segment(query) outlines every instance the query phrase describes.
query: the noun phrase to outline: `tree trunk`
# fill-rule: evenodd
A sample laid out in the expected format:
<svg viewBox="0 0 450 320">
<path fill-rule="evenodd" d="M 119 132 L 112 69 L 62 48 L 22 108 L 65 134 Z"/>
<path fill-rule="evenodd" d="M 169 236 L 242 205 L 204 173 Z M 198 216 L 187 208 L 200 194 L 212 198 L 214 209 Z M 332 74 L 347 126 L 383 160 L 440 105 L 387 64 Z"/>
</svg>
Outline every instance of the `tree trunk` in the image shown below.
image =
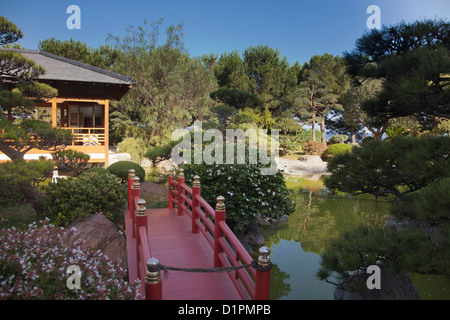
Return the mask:
<svg viewBox="0 0 450 320">
<path fill-rule="evenodd" d="M 353 144 L 356 143 L 356 136 L 355 131 L 352 127 L 350 131 L 351 137 L 351 141 Z"/>
<path fill-rule="evenodd" d="M 324 118 L 323 116 L 321 125 L 322 137 L 322 143 L 326 144 L 326 131 L 325 120 L 325 116 Z"/>
<path fill-rule="evenodd" d="M 19 187 L 23 195 L 32 206 L 38 215 L 42 215 L 44 212 L 44 204 L 42 198 L 42 194 L 41 194 L 35 190 L 35 189 L 31 184 L 27 183 L 21 183 L 20 182 Z"/>
<path fill-rule="evenodd" d="M 316 141 L 315 125 L 315 116 L 313 116 L 312 119 L 312 141 Z"/>
</svg>

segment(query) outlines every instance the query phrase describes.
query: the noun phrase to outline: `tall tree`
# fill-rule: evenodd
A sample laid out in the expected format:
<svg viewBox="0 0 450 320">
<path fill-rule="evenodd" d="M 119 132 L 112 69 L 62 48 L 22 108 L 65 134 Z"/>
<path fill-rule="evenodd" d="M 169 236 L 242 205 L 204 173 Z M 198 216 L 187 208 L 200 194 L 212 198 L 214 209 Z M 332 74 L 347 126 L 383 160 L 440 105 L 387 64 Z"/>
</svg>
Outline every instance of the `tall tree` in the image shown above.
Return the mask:
<svg viewBox="0 0 450 320">
<path fill-rule="evenodd" d="M 261 117 L 262 121 L 261 125 L 269 129 L 273 122 L 272 115 L 279 116 L 285 111 L 289 109 L 292 104 L 292 92 L 297 84 L 299 68 L 291 67 L 287 61 L 286 57 L 281 56 L 280 51 L 269 47 L 260 45 L 255 47 L 249 47 L 243 52 L 242 57 L 237 50 L 222 54 L 215 65 L 214 71 L 219 85 L 219 90 L 212 93 L 212 97 L 217 101 L 221 103 L 225 103 L 238 109 L 249 107 L 257 110 Z"/>
<path fill-rule="evenodd" d="M 343 110 L 340 114 L 341 118 L 340 119 L 342 126 L 349 129 L 352 137 L 352 141 L 354 141 L 355 132 L 360 129 L 367 128 L 370 132 L 375 140 L 380 141 L 389 126 L 390 120 L 384 113 L 376 115 L 372 114 L 367 114 L 364 110 L 364 104 L 372 98 L 377 96 L 382 89 L 382 84 L 381 80 L 368 80 L 358 86 L 352 86 L 344 95 L 342 99 Z"/>
<path fill-rule="evenodd" d="M 277 114 L 287 110 L 290 105 L 288 99 L 290 92 L 294 89 L 297 82 L 296 75 L 289 65 L 287 58 L 281 55 L 278 49 L 274 49 L 267 46 L 260 46 L 250 47 L 245 50 L 243 54 L 243 64 L 248 78 L 247 87 L 248 92 L 255 94 L 265 102 L 265 106 L 273 113 Z"/>
<path fill-rule="evenodd" d="M 89 48 L 86 43 L 79 41 L 75 41 L 72 39 L 65 41 L 57 40 L 54 37 L 46 40 L 39 41 L 38 49 L 50 53 L 73 60 L 81 62 L 105 69 L 111 70 L 114 65 L 114 62 L 118 59 L 119 51 L 112 48 L 108 45 L 104 45 L 97 48 Z"/>
<path fill-rule="evenodd" d="M 314 127 L 315 127 L 316 118 L 320 117 L 321 123 L 322 139 L 322 143 L 326 143 L 326 119 L 328 115 L 342 110 L 341 100 L 344 92 L 348 89 L 350 81 L 345 69 L 345 64 L 342 57 L 325 54 L 320 56 L 316 55 L 311 58 L 308 64 L 305 64 L 301 72 L 301 76 L 303 80 L 300 84 L 300 89 L 296 91 L 298 96 L 297 101 L 299 104 L 296 109 L 300 108 L 301 113 L 309 113 Z M 315 141 L 315 133 L 313 128 L 313 141 Z M 315 95 L 315 104 L 312 102 Z M 307 86 L 310 90 L 304 90 Z"/>
<path fill-rule="evenodd" d="M 0 51 L 0 79 L 6 77 L 17 83 L 17 88 L 12 91 L 1 90 L 0 95 L 0 107 L 8 109 L 9 115 L 7 120 L 1 112 L 0 116 L 0 151 L 10 158 L 11 162 L 0 165 L 0 178 L 12 180 L 18 184 L 23 194 L 38 214 L 43 213 L 43 203 L 41 197 L 32 184 L 33 180 L 37 177 L 43 177 L 53 166 L 53 162 L 43 161 L 24 161 L 24 155 L 33 148 L 44 150 L 57 150 L 64 147 L 71 142 L 72 136 L 71 132 L 54 128 L 49 124 L 38 120 L 24 119 L 19 119 L 13 122 L 11 115 L 12 109 L 20 107 L 32 107 L 36 101 L 49 99 L 57 95 L 57 90 L 47 85 L 34 81 L 35 77 L 44 72 L 43 68 L 34 64 L 34 62 L 24 57 L 19 53 L 8 51 Z M 1 16 L 0 23 L 0 39 L 8 39 L 5 41 L 16 41 L 21 33 L 19 28 Z M 14 37 L 10 32 L 15 32 L 18 36 Z M 19 66 L 19 72 L 13 66 Z"/>
<path fill-rule="evenodd" d="M 413 115 L 425 125 L 431 117 L 432 124 L 436 124 L 436 117 L 448 118 L 450 114 L 450 92 L 449 88 L 450 60 L 450 24 L 444 20 L 423 20 L 407 24 L 402 22 L 394 26 L 384 26 L 381 30 L 373 29 L 365 34 L 356 41 L 356 48 L 351 52 L 345 52 L 344 57 L 348 66 L 348 72 L 360 82 L 369 79 L 378 79 L 383 81 L 383 86 L 378 95 L 366 103 L 363 107 L 367 114 L 374 116 L 382 115 L 391 118 Z"/>
<path fill-rule="evenodd" d="M 159 29 L 164 20 L 160 19 L 151 23 L 149 30 L 145 27 L 135 28 L 131 27 L 127 29 L 127 34 L 122 38 L 110 36 L 108 40 L 113 42 L 113 47 L 121 52 L 120 59 L 115 63 L 114 70 L 132 77 L 136 83 L 119 104 L 119 111 L 129 114 L 132 120 L 139 124 L 147 143 L 154 145 L 169 141 L 171 133 L 174 129 L 189 126 L 197 119 L 201 120 L 204 113 L 212 102 L 208 94 L 217 87 L 213 71 L 205 67 L 201 58 L 191 58 L 184 48 L 182 41 L 182 25 L 170 26 L 166 29 L 166 41 L 161 43 L 159 37 Z"/>
</svg>

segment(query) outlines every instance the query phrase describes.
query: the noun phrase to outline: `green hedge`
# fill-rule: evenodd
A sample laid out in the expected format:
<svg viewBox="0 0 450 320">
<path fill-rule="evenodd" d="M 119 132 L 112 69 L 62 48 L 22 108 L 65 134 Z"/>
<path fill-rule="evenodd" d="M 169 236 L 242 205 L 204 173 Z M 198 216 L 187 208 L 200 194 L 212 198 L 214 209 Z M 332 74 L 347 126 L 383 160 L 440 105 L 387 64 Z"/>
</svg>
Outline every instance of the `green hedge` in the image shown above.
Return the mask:
<svg viewBox="0 0 450 320">
<path fill-rule="evenodd" d="M 348 144 L 342 143 L 337 143 L 329 146 L 327 150 L 327 155 L 329 156 L 333 156 L 339 154 L 348 153 L 346 152 L 351 152 L 352 148 L 352 146 Z"/>
<path fill-rule="evenodd" d="M 137 175 L 140 179 L 140 181 L 144 181 L 145 179 L 146 174 L 144 169 L 138 164 L 130 161 L 119 161 L 115 163 L 114 163 L 107 168 L 108 171 L 112 174 L 116 176 L 121 179 L 122 183 L 126 182 L 128 178 L 128 173 L 130 169 L 134 169 L 135 171 L 135 175 Z"/>
<path fill-rule="evenodd" d="M 95 213 L 101 212 L 107 217 L 112 220 L 123 216 L 123 209 L 126 205 L 127 201 L 127 190 L 114 175 L 101 174 L 93 172 L 83 174 L 75 178 L 59 179 L 57 183 L 51 183 L 44 189 L 45 193 L 44 202 L 47 216 L 57 225 L 67 226 L 75 219 L 81 217 L 86 217 Z"/>
</svg>

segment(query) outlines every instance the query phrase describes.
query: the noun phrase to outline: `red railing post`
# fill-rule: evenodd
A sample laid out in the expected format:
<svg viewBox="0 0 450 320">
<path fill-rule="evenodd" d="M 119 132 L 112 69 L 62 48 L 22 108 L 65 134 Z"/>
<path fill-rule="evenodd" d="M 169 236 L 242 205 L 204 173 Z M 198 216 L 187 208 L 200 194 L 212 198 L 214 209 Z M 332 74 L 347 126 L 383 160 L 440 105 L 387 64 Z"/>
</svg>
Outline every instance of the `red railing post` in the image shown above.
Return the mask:
<svg viewBox="0 0 450 320">
<path fill-rule="evenodd" d="M 161 269 L 159 260 L 153 257 L 147 261 L 147 270 L 145 282 L 145 294 L 146 300 L 162 300 L 162 284 L 160 272 Z"/>
<path fill-rule="evenodd" d="M 223 196 L 220 196 L 216 198 L 217 202 L 215 212 L 215 217 L 214 244 L 214 267 L 220 267 L 221 263 L 219 259 L 219 255 L 223 250 L 219 242 L 219 239 L 224 236 L 222 229 L 220 227 L 220 222 L 226 220 L 226 211 L 224 201 L 225 200 Z"/>
<path fill-rule="evenodd" d="M 183 200 L 181 196 L 184 192 L 184 189 L 180 186 L 185 183 L 184 171 L 183 169 L 179 169 L 178 178 L 178 203 L 177 201 L 178 209 L 177 207 L 178 212 L 178 216 L 179 216 L 183 215 L 182 204 L 184 200 Z"/>
<path fill-rule="evenodd" d="M 141 274 L 140 273 L 140 249 L 139 251 L 140 241 L 139 233 L 138 231 L 140 227 L 144 227 L 146 231 L 148 227 L 148 220 L 147 216 L 146 201 L 143 199 L 141 199 L 137 201 L 138 208 L 136 210 L 136 227 L 135 225 L 136 233 L 136 265 L 138 278 Z"/>
<path fill-rule="evenodd" d="M 132 218 L 132 208 L 133 204 L 132 193 L 131 188 L 134 181 L 133 180 L 133 179 L 135 175 L 135 171 L 134 169 L 130 169 L 128 172 L 128 203 L 129 217 Z"/>
<path fill-rule="evenodd" d="M 134 199 L 137 197 L 139 199 L 141 198 L 140 179 L 138 176 L 134 176 L 133 179 L 133 183 L 131 187 L 132 202 L 131 207 L 132 230 L 132 232 L 133 237 L 136 237 L 137 232 L 136 223 L 136 213 L 137 209 L 135 206 Z"/>
<path fill-rule="evenodd" d="M 256 266 L 255 267 L 256 271 L 255 280 L 255 300 L 270 300 L 270 288 L 271 270 L 272 264 L 269 256 L 271 251 L 268 247 L 264 246 L 259 249 L 260 255 L 257 260 Z"/>
<path fill-rule="evenodd" d="M 173 209 L 173 205 L 172 198 L 173 197 L 172 192 L 172 183 L 174 179 L 174 174 L 173 169 L 170 169 L 168 180 L 169 199 L 169 209 Z"/>
<path fill-rule="evenodd" d="M 199 177 L 200 176 L 196 175 L 192 178 L 194 179 L 192 187 L 192 233 L 198 233 L 199 231 L 197 226 L 195 222 L 198 218 L 198 213 L 196 212 L 196 208 L 199 207 L 198 201 L 196 198 L 197 194 L 199 197 L 201 194 L 201 189 L 200 184 Z"/>
</svg>

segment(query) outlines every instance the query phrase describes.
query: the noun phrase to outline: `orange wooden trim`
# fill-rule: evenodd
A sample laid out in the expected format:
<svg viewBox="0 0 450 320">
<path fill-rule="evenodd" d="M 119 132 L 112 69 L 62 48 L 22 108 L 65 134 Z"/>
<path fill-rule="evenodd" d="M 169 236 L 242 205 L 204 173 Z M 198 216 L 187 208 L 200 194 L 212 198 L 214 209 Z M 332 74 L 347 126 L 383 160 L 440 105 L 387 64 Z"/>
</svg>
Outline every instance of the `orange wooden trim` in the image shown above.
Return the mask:
<svg viewBox="0 0 450 320">
<path fill-rule="evenodd" d="M 57 125 L 57 102 L 56 98 L 53 98 L 51 103 L 52 109 L 52 127 L 56 127 Z"/>
<path fill-rule="evenodd" d="M 108 167 L 109 163 L 109 100 L 105 100 L 104 111 L 104 118 L 105 138 L 105 142 L 104 140 L 105 148 L 105 167 Z"/>
</svg>

